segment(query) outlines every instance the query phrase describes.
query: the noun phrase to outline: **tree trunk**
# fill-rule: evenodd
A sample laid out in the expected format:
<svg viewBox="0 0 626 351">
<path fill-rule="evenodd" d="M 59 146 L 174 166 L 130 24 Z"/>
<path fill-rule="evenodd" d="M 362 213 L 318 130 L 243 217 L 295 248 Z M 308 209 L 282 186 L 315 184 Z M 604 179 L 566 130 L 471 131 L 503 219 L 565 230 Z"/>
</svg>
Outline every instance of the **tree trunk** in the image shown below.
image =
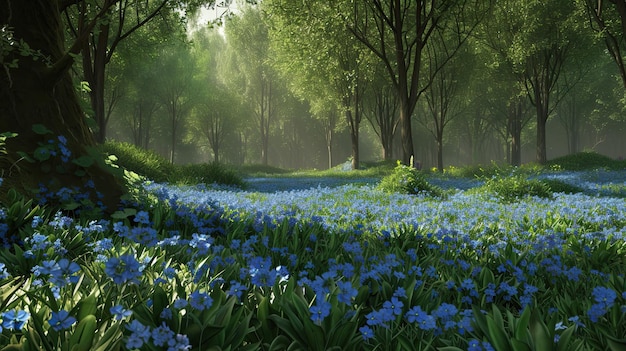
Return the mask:
<svg viewBox="0 0 626 351">
<path fill-rule="evenodd" d="M 407 101 L 403 98 L 401 98 L 400 115 L 400 129 L 401 135 L 402 157 L 402 163 L 406 165 L 410 165 L 410 161 L 414 154 L 414 150 L 412 134 L 411 112 L 410 111 L 411 109 Z"/>
<path fill-rule="evenodd" d="M 522 120 L 522 104 L 521 100 L 516 102 L 513 102 L 509 108 L 509 133 L 511 138 L 510 145 L 510 164 L 514 166 L 521 166 L 521 142 Z"/>
<path fill-rule="evenodd" d="M 124 191 L 120 182 L 97 162 L 83 169 L 71 161 L 87 154 L 88 147 L 95 144 L 93 136 L 87 125 L 69 73 L 73 59 L 64 49 L 64 30 L 57 1 L 34 1 L 10 0 L 0 3 L 0 22 L 13 29 L 16 42 L 23 40 L 32 49 L 31 56 L 20 56 L 18 47 L 8 54 L 4 62 L 19 61 L 16 69 L 0 69 L 0 130 L 18 133 L 17 137 L 9 139 L 7 143 L 7 157 L 0 158 L 0 165 L 3 170 L 4 186 L 18 189 L 24 196 L 33 196 L 30 190 L 39 188 L 41 183 L 48 188 L 48 194 L 63 188 L 76 189 L 83 193 L 88 191 L 92 203 L 114 212 Z M 32 156 L 36 149 L 52 140 L 58 140 L 59 135 L 67 139 L 67 148 L 71 153 L 70 160 L 64 161 L 55 156 L 40 162 L 30 163 L 20 157 L 19 151 Z M 52 132 L 46 135 L 33 131 L 34 125 L 42 125 Z M 87 181 L 92 181 L 95 187 L 87 189 Z M 58 199 L 48 198 L 49 203 L 55 203 Z M 7 191 L 0 191 L 1 198 Z M 37 57 L 39 51 L 44 57 Z"/>
<path fill-rule="evenodd" d="M 535 94 L 537 126 L 536 154 L 536 161 L 540 164 L 545 164 L 547 160 L 546 143 L 546 124 L 548 116 L 548 106 L 547 102 L 542 99 L 541 93 L 537 91 Z"/>
</svg>

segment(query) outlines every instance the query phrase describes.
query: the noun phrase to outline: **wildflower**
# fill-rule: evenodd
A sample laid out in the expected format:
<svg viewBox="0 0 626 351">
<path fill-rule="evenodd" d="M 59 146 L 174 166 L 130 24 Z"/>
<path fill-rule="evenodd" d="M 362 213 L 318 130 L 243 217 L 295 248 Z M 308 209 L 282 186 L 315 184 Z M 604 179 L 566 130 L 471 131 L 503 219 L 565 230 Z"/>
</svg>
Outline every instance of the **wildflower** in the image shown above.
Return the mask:
<svg viewBox="0 0 626 351">
<path fill-rule="evenodd" d="M 211 307 L 213 302 L 213 300 L 207 293 L 196 291 L 195 291 L 191 293 L 189 303 L 191 307 L 196 309 L 200 311 L 202 311 Z"/>
<path fill-rule="evenodd" d="M 140 224 L 144 224 L 149 225 L 150 223 L 149 217 L 149 213 L 145 211 L 138 211 L 135 216 L 134 218 L 134 222 Z"/>
<path fill-rule="evenodd" d="M 133 311 L 124 309 L 122 305 L 116 305 L 112 307 L 111 307 L 109 311 L 114 316 L 116 320 L 121 320 L 132 315 Z"/>
<path fill-rule="evenodd" d="M 168 342 L 168 347 L 167 351 L 183 351 L 190 350 L 191 348 L 190 342 L 187 336 L 182 334 L 177 334 L 175 338 L 170 339 Z"/>
<path fill-rule="evenodd" d="M 383 303 L 383 308 L 388 309 L 395 315 L 400 315 L 402 314 L 402 310 L 403 304 L 398 298 L 394 296 L 392 299 Z"/>
<path fill-rule="evenodd" d="M 598 286 L 593 289 L 592 294 L 596 302 L 605 307 L 608 308 L 612 307 L 614 303 L 617 296 L 616 292 L 609 288 Z"/>
<path fill-rule="evenodd" d="M 6 271 L 6 267 L 5 264 L 0 262 L 0 279 L 6 279 L 10 277 L 9 273 Z"/>
<path fill-rule="evenodd" d="M 483 349 L 479 340 L 475 339 L 471 339 L 468 343 L 468 347 L 467 351 L 482 351 Z"/>
<path fill-rule="evenodd" d="M 10 310 L 3 313 L 2 316 L 2 327 L 6 329 L 21 330 L 29 319 L 31 315 L 27 311 L 21 310 Z"/>
<path fill-rule="evenodd" d="M 163 322 L 162 325 L 152 330 L 152 334 L 153 344 L 156 346 L 165 346 L 172 339 L 174 339 L 175 335 L 173 331 Z"/>
<path fill-rule="evenodd" d="M 188 301 L 184 299 L 179 299 L 181 298 L 177 299 L 176 299 L 173 304 L 175 309 L 182 309 L 187 307 L 188 303 Z"/>
<path fill-rule="evenodd" d="M 330 314 L 331 304 L 326 301 L 318 301 L 316 304 L 310 307 L 311 317 L 312 320 L 315 324 L 320 325 L 326 317 Z"/>
<path fill-rule="evenodd" d="M 349 305 L 351 302 L 353 298 L 357 296 L 358 292 L 353 286 L 351 282 L 347 282 L 339 281 L 337 285 L 341 291 L 341 293 L 339 293 L 337 297 L 339 302 Z"/>
<path fill-rule="evenodd" d="M 366 341 L 374 337 L 374 334 L 372 329 L 368 326 L 363 326 L 359 328 L 359 330 L 364 340 L 365 341 Z"/>
<path fill-rule="evenodd" d="M 434 316 L 439 318 L 445 321 L 449 320 L 457 314 L 458 310 L 454 305 L 446 303 L 442 303 L 433 313 Z"/>
<path fill-rule="evenodd" d="M 120 285 L 129 282 L 134 283 L 138 283 L 137 279 L 141 276 L 140 264 L 136 259 L 134 255 L 126 254 L 119 257 L 110 257 L 105 264 L 105 272 L 115 283 Z"/>
<path fill-rule="evenodd" d="M 226 293 L 231 296 L 235 296 L 239 299 L 243 298 L 242 297 L 243 292 L 247 290 L 247 288 L 239 282 L 232 280 L 230 283 L 230 287 L 228 291 Z"/>
<path fill-rule="evenodd" d="M 53 330 L 58 331 L 67 329 L 71 327 L 76 322 L 76 318 L 70 316 L 68 311 L 63 310 L 51 313 L 51 317 L 48 322 Z"/>
<path fill-rule="evenodd" d="M 125 327 L 132 333 L 128 338 L 126 345 L 126 349 L 131 349 L 142 348 L 143 344 L 148 342 L 152 334 L 149 327 L 144 325 L 137 320 L 133 320 L 133 321 Z"/>
</svg>

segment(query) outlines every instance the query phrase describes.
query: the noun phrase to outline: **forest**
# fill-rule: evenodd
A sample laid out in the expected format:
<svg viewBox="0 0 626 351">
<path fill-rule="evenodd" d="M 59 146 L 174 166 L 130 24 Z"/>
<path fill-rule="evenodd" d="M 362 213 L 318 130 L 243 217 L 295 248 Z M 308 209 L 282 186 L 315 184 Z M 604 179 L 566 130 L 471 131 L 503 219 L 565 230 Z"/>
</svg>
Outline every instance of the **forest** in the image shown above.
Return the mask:
<svg viewBox="0 0 626 351">
<path fill-rule="evenodd" d="M 121 140 L 154 150 L 176 163 L 219 162 L 238 164 L 256 163 L 287 168 L 329 168 L 350 160 L 356 169 L 360 160 L 370 161 L 404 159 L 413 155 L 422 166 L 442 169 L 449 165 L 485 164 L 493 160 L 517 165 L 592 149 L 615 158 L 624 157 L 624 88 L 619 53 L 622 34 L 618 14 L 609 7 L 602 13 L 589 7 L 593 2 L 577 1 L 464 1 L 430 10 L 426 4 L 422 10 L 425 22 L 417 24 L 406 12 L 397 19 L 387 18 L 385 3 L 370 7 L 345 1 L 332 3 L 264 0 L 256 4 L 235 3 L 226 8 L 216 7 L 194 21 L 151 22 L 120 44 L 106 69 L 105 121 L 107 138 Z M 395 43 L 393 27 L 404 33 Z M 404 51 L 400 60 L 395 56 L 396 44 Z M 406 146 L 408 134 L 413 146 Z"/>
<path fill-rule="evenodd" d="M 174 163 L 220 162 L 230 164 L 265 164 L 291 169 L 326 169 L 349 161 L 357 169 L 360 161 L 403 160 L 406 164 L 411 156 L 424 168 L 504 162 L 515 165 L 548 159 L 589 149 L 616 158 L 623 157 L 625 71 L 621 54 L 624 35 L 619 7 L 610 2 L 577 1 L 486 1 L 425 2 L 416 5 L 409 1 L 333 2 L 263 0 L 258 2 L 182 3 L 170 1 L 120 2 L 107 8 L 104 15 L 70 7 L 62 13 L 65 42 L 71 50 L 87 20 L 96 21 L 85 46 L 75 52 L 71 73 L 88 126 L 97 142 L 118 140 L 156 151 Z M 24 57 L 43 58 L 42 52 L 27 42 L 18 42 L 12 26 L 3 26 L 3 58 L 18 49 Z M 12 62 L 2 60 L 6 72 L 10 72 Z"/>
</svg>

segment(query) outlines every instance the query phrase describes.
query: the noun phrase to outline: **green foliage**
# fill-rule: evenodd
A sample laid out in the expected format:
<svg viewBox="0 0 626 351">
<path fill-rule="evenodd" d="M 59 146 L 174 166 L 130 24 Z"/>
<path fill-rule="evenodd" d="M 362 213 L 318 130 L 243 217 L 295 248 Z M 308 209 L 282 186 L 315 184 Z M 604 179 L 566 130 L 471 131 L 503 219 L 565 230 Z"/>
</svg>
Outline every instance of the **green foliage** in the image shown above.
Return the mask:
<svg viewBox="0 0 626 351">
<path fill-rule="evenodd" d="M 202 164 L 192 164 L 179 167 L 177 182 L 189 184 L 196 184 L 200 183 L 209 184 L 215 183 L 243 187 L 245 184 L 241 177 L 234 171 L 219 163 L 206 163 Z"/>
<path fill-rule="evenodd" d="M 440 188 L 429 183 L 426 179 L 425 175 L 414 167 L 404 165 L 398 162 L 392 173 L 381 180 L 378 186 L 380 190 L 391 193 L 414 194 L 425 194 L 431 196 L 440 197 L 444 195 L 444 191 Z"/>
<path fill-rule="evenodd" d="M 129 143 L 117 142 L 108 142 L 99 147 L 101 150 L 109 154 L 114 155 L 116 159 L 115 163 L 128 171 L 133 172 L 152 181 L 188 184 L 196 184 L 200 183 L 209 184 L 215 183 L 243 187 L 244 183 L 239 175 L 224 165 L 218 163 L 200 164 L 194 164 L 181 166 L 173 165 L 164 158 L 152 151 L 142 149 Z"/>
<path fill-rule="evenodd" d="M 544 181 L 536 179 L 529 179 L 523 175 L 513 175 L 506 177 L 494 177 L 486 180 L 484 185 L 476 189 L 475 191 L 482 191 L 495 194 L 498 197 L 505 202 L 513 202 L 528 196 L 535 196 L 545 198 L 549 198 L 553 195 L 549 185 Z"/>
<path fill-rule="evenodd" d="M 175 178 L 176 172 L 176 168 L 164 158 L 152 151 L 142 149 L 130 143 L 109 141 L 100 146 L 100 150 L 116 157 L 116 164 L 125 169 L 136 173 L 156 182 L 165 182 L 170 181 Z"/>
<path fill-rule="evenodd" d="M 541 181 L 548 186 L 551 192 L 556 193 L 564 193 L 569 194 L 580 193 L 584 191 L 584 189 L 557 179 L 551 179 L 541 179 Z"/>
<path fill-rule="evenodd" d="M 582 152 L 553 159 L 547 162 L 546 166 L 551 169 L 559 171 L 564 170 L 578 171 L 583 170 L 592 170 L 601 169 L 620 170 L 626 168 L 626 161 L 622 160 L 616 160 L 606 156 L 593 152 Z"/>
</svg>

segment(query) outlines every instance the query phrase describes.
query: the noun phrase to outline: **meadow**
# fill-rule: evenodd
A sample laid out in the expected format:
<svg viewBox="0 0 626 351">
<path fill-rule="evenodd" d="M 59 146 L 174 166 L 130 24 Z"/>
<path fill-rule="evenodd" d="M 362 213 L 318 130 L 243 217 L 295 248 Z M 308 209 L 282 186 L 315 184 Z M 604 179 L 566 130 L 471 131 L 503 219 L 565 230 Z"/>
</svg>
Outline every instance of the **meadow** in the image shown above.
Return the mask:
<svg viewBox="0 0 626 351">
<path fill-rule="evenodd" d="M 324 173 L 258 175 L 226 185 L 197 182 L 187 173 L 184 183 L 135 176 L 132 197 L 108 219 L 96 218 L 74 211 L 57 211 L 16 196 L 0 212 L 0 230 L 5 246 L 0 252 L 0 346 L 7 350 L 502 350 L 626 350 L 626 240 L 626 171 L 606 160 L 598 168 L 576 169 L 564 160 L 547 167 L 450 169 L 442 175 L 397 166 L 384 172 L 359 173 L 346 176 Z"/>
</svg>

